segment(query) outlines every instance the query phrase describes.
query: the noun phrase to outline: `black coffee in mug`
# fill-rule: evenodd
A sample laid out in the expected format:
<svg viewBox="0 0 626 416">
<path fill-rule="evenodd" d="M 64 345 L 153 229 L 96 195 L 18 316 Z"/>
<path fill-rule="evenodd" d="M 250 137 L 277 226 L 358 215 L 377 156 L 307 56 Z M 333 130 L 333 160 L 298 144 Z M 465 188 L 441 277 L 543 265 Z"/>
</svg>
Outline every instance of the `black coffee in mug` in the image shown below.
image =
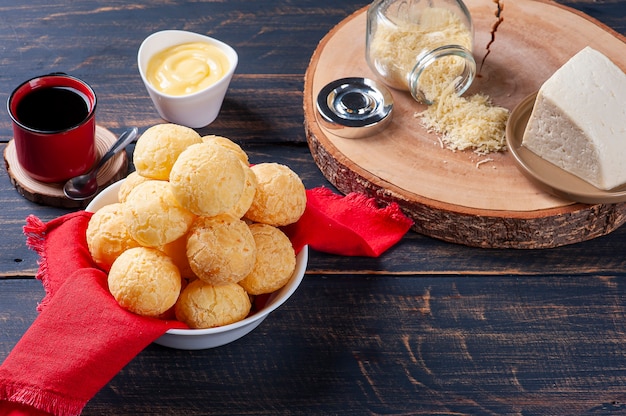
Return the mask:
<svg viewBox="0 0 626 416">
<path fill-rule="evenodd" d="M 47 183 L 59 183 L 85 172 L 97 161 L 98 153 L 96 142 L 96 125 L 95 114 L 97 99 L 94 90 L 85 82 L 75 77 L 60 72 L 32 78 L 22 83 L 12 92 L 7 101 L 7 109 L 12 121 L 13 133 L 13 142 L 19 164 L 27 174 L 35 180 Z"/>
<path fill-rule="evenodd" d="M 89 115 L 89 100 L 82 92 L 70 87 L 47 87 L 35 89 L 23 97 L 17 106 L 16 111 L 16 118 L 24 125 L 34 130 L 51 132 L 67 130 L 79 125 Z"/>
</svg>

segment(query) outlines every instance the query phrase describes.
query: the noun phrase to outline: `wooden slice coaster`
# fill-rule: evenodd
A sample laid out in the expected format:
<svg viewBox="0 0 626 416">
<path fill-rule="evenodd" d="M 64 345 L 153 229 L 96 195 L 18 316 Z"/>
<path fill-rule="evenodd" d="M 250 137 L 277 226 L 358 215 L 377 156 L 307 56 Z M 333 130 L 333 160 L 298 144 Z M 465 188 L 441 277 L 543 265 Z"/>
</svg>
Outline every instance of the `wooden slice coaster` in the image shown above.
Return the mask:
<svg viewBox="0 0 626 416">
<path fill-rule="evenodd" d="M 343 192 L 361 192 L 374 197 L 382 203 L 396 202 L 415 222 L 414 230 L 435 238 L 471 246 L 491 248 L 545 248 L 580 242 L 610 233 L 626 221 L 626 203 L 606 204 L 582 204 L 562 199 L 543 191 L 522 174 L 509 151 L 481 156 L 469 151 L 452 151 L 443 147 L 439 138 L 422 127 L 415 114 L 425 108 L 406 92 L 391 90 L 394 101 L 394 118 L 385 130 L 370 137 L 355 139 L 339 137 L 317 122 L 316 96 L 324 86 L 337 79 L 349 77 L 377 78 L 365 62 L 366 9 L 362 9 L 343 21 L 322 39 L 312 57 L 305 76 L 304 95 L 305 130 L 313 158 L 327 179 Z M 511 110 L 526 97 L 537 90 L 569 58 L 588 45 L 602 52 L 626 71 L 626 44 L 623 37 L 600 23 L 581 13 L 549 1 L 518 0 L 507 3 L 491 52 L 466 96 L 480 92 L 488 95 L 495 104 Z M 485 54 L 495 16 L 495 2 L 480 0 L 464 0 L 473 18 L 475 33 L 474 54 L 479 65 Z"/>
<path fill-rule="evenodd" d="M 23 169 L 18 161 L 14 143 L 11 139 L 6 148 L 4 154 L 5 165 L 10 179 L 18 192 L 26 199 L 39 204 L 64 208 L 85 208 L 91 199 L 83 201 L 74 201 L 64 196 L 63 189 L 63 183 L 57 183 L 49 184 L 32 179 Z M 126 152 L 122 151 L 105 163 L 98 173 L 97 179 L 100 190 L 126 176 L 128 168 L 128 159 Z M 102 126 L 96 126 L 96 144 L 99 155 L 104 155 L 117 139 L 117 136 Z"/>
</svg>

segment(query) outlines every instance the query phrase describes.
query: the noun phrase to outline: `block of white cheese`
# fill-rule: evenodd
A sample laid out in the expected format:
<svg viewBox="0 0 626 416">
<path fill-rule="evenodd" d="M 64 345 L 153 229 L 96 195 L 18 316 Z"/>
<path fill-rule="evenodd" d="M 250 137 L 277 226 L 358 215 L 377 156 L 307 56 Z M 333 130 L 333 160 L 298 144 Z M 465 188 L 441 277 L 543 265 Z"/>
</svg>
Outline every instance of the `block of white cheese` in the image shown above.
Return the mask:
<svg viewBox="0 0 626 416">
<path fill-rule="evenodd" d="M 542 158 L 590 183 L 599 189 L 608 190 L 626 183 L 626 74 L 603 54 L 589 47 L 585 47 L 561 67 L 541 86 L 523 136 L 522 145 Z"/>
</svg>

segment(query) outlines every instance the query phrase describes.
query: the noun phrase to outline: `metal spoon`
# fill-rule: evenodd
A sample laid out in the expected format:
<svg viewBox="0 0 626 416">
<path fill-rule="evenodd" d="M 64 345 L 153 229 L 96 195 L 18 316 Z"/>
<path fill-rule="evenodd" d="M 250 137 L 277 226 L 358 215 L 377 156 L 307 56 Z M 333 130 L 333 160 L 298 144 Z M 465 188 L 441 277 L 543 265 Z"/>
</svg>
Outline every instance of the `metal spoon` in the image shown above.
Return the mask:
<svg viewBox="0 0 626 416">
<path fill-rule="evenodd" d="M 101 167 L 112 157 L 131 143 L 138 133 L 138 129 L 134 127 L 123 132 L 111 147 L 102 157 L 99 162 L 86 173 L 68 180 L 65 184 L 63 190 L 65 195 L 72 200 L 83 200 L 88 199 L 96 194 L 98 189 L 97 174 Z"/>
</svg>

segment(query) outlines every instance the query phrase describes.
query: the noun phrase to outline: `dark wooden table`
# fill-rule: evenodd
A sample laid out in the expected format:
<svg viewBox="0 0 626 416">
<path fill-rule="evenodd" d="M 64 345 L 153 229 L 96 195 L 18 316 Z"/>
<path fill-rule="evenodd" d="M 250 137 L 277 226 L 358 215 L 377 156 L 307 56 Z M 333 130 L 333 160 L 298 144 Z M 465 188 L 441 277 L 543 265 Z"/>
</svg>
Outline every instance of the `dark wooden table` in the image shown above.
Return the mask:
<svg viewBox="0 0 626 416">
<path fill-rule="evenodd" d="M 626 414 L 626 229 L 622 228 L 605 237 L 565 247 L 543 250 L 504 250 L 471 248 L 438 241 L 412 232 L 380 258 L 349 258 L 312 252 L 305 280 L 292 299 L 249 335 L 227 346 L 203 351 L 182 351 L 151 345 L 118 374 L 85 408 L 84 415 L 299 414 L 462 414 L 577 415 Z M 142 130 L 160 122 L 138 75 L 135 52 L 145 36 L 160 29 L 183 29 L 209 34 L 234 45 L 240 55 L 240 63 L 217 122 L 199 132 L 226 135 L 242 145 L 254 162 L 275 161 L 288 164 L 303 177 L 306 187 L 329 185 L 312 160 L 304 136 L 302 104 L 303 76 L 318 41 L 337 23 L 368 3 L 362 0 L 96 1 L 36 1 L 6 0 L 0 6 L 0 101 L 5 102 L 12 88 L 29 77 L 55 71 L 69 72 L 91 83 L 99 96 L 98 123 L 117 133 L 133 124 Z M 44 290 L 35 278 L 37 255 L 26 248 L 21 226 L 29 213 L 48 221 L 69 211 L 32 204 L 17 194 L 4 170 L 0 174 L 0 361 L 4 359 L 34 319 Z M 626 35 L 626 2 L 569 1 L 565 4 L 578 8 Z M 3 150 L 12 135 L 5 105 L 0 106 L 0 138 Z"/>
</svg>

